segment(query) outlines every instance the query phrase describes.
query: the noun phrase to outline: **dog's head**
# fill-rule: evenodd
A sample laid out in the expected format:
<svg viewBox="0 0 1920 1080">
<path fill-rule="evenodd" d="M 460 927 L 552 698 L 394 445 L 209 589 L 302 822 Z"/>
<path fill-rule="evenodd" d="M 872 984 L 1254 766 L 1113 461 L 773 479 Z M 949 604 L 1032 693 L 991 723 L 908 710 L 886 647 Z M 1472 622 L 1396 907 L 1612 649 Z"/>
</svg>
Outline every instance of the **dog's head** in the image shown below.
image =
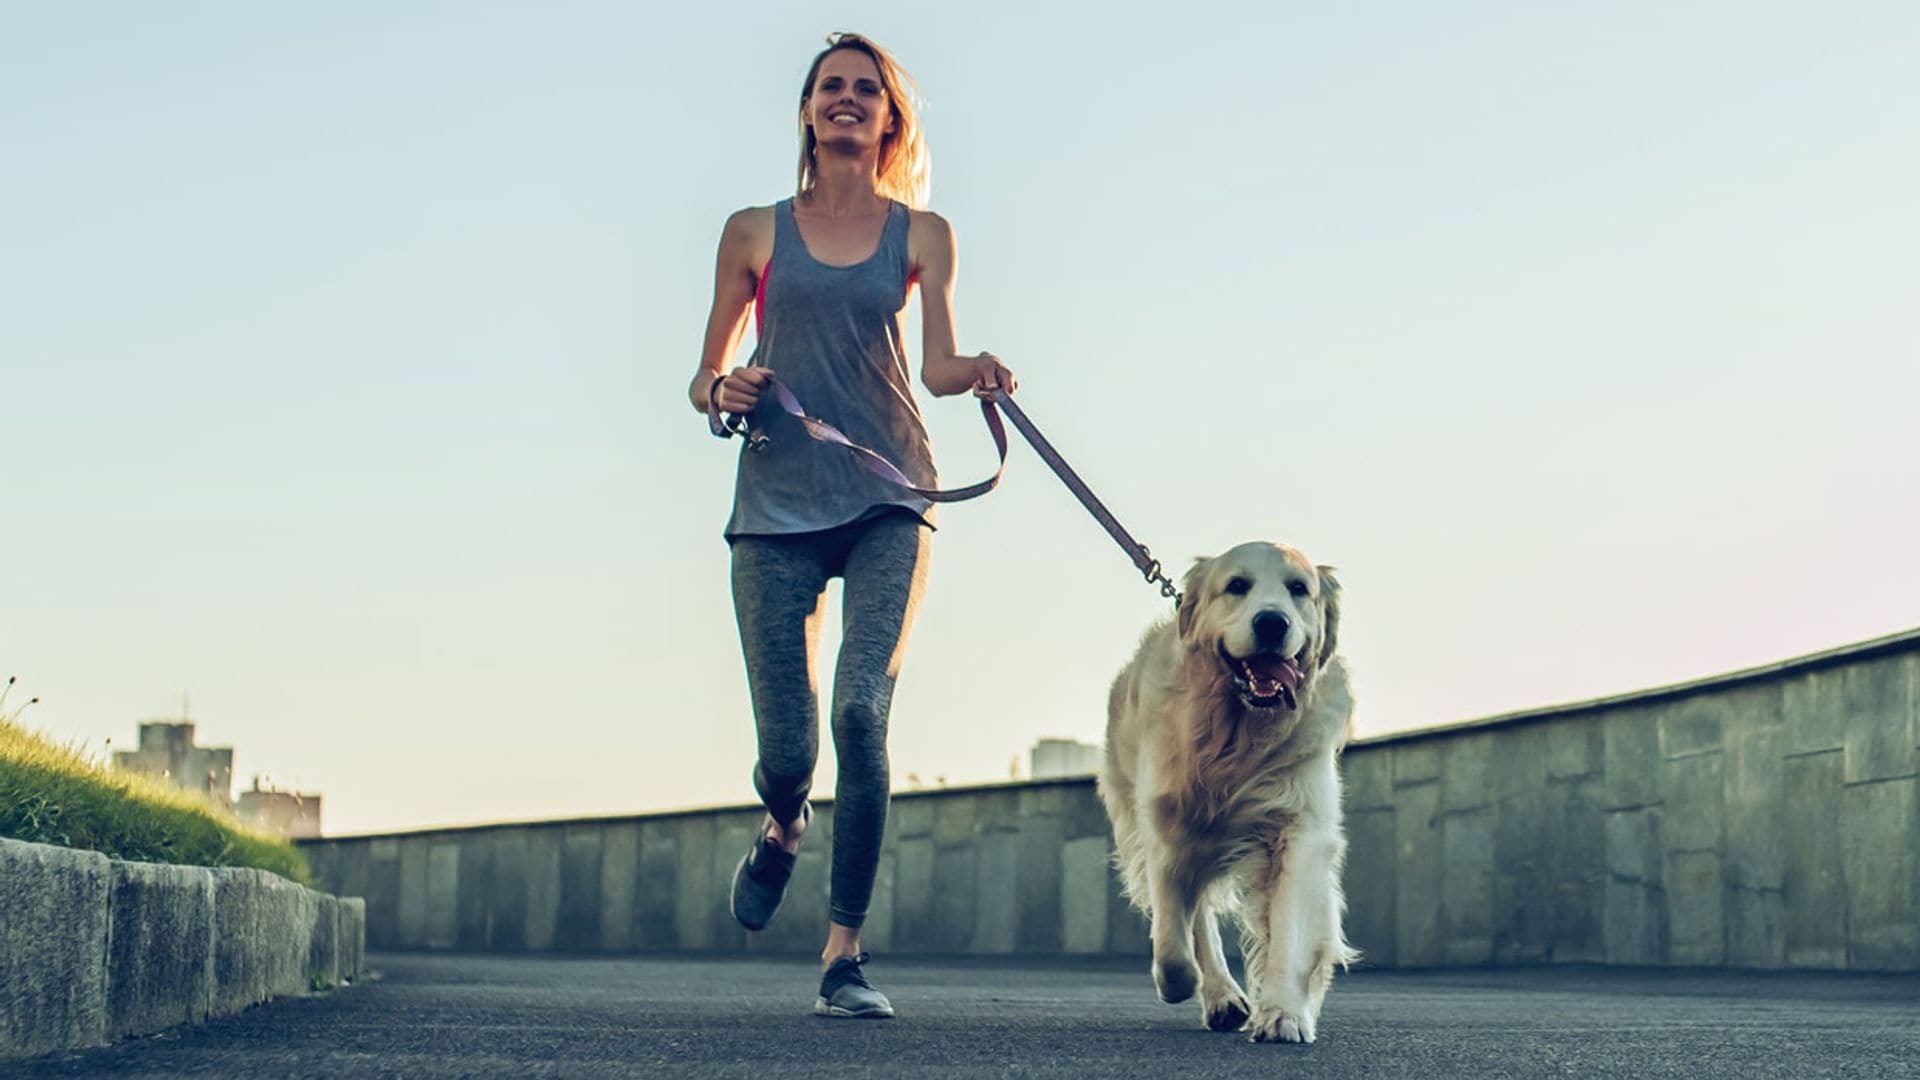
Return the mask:
<svg viewBox="0 0 1920 1080">
<path fill-rule="evenodd" d="M 1340 587 L 1330 567 L 1315 565 L 1296 549 L 1267 541 L 1239 545 L 1216 557 L 1197 561 L 1184 578 L 1182 600 L 1176 617 L 1179 635 L 1197 662 L 1216 662 L 1249 709 L 1295 708 L 1316 674 L 1333 658 L 1337 642 Z"/>
</svg>

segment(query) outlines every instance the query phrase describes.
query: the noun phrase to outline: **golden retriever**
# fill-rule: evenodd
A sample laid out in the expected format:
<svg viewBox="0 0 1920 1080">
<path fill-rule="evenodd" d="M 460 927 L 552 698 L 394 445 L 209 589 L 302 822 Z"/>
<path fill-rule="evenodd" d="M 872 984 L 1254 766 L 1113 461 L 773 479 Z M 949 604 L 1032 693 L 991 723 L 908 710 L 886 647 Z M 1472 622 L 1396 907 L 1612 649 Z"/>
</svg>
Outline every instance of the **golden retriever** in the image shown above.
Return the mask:
<svg viewBox="0 0 1920 1080">
<path fill-rule="evenodd" d="M 1352 707 L 1346 665 L 1336 654 L 1340 588 L 1329 567 L 1315 565 L 1293 547 L 1254 541 L 1196 563 L 1186 576 L 1176 616 L 1151 628 L 1110 691 L 1106 752 L 1097 784 L 1113 828 L 1125 893 L 1151 919 L 1152 973 L 1161 1000 L 1174 1004 L 1199 993 L 1205 1027 L 1216 1030 L 1248 1030 L 1253 1041 L 1312 1042 L 1334 968 L 1358 957 L 1343 938 L 1340 878 L 1345 849 L 1336 758 L 1347 740 Z M 1224 958 L 1218 919 L 1223 913 L 1237 917 L 1251 997 L 1235 982 Z"/>
</svg>

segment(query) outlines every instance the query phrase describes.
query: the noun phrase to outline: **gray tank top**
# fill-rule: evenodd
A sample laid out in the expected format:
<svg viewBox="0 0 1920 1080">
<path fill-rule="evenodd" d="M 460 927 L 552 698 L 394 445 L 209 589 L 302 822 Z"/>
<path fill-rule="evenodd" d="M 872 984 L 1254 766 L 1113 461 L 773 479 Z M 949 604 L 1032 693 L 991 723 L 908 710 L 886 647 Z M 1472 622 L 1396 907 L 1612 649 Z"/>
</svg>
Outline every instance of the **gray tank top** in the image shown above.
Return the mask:
<svg viewBox="0 0 1920 1080">
<path fill-rule="evenodd" d="M 889 458 L 919 487 L 938 487 L 929 440 L 913 394 L 898 318 L 906 302 L 910 266 L 907 241 L 910 212 L 900 203 L 891 203 L 877 250 L 863 262 L 842 268 L 814 260 L 795 225 L 791 198 L 776 204 L 773 254 L 765 271 L 760 333 L 748 366 L 771 368 L 793 392 L 808 413 L 830 423 L 856 442 Z M 740 451 L 734 499 L 725 537 L 810 532 L 847 524 L 889 506 L 905 507 L 932 525 L 932 503 L 866 472 L 846 448 L 816 441 L 767 394 L 749 420 L 771 440 L 761 451 Z"/>
</svg>

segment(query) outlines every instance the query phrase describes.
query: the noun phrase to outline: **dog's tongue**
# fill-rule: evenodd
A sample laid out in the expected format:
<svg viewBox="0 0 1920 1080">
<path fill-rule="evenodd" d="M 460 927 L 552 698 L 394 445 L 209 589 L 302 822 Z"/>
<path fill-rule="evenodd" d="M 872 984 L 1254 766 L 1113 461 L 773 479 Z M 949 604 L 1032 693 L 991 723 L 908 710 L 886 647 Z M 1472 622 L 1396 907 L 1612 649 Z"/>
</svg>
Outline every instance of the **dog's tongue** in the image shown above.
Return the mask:
<svg viewBox="0 0 1920 1080">
<path fill-rule="evenodd" d="M 1269 696 L 1278 692 L 1283 685 L 1289 692 L 1298 693 L 1302 680 L 1301 672 L 1291 660 L 1269 654 L 1259 654 L 1247 659 L 1244 663 L 1254 691 L 1262 696 Z"/>
</svg>

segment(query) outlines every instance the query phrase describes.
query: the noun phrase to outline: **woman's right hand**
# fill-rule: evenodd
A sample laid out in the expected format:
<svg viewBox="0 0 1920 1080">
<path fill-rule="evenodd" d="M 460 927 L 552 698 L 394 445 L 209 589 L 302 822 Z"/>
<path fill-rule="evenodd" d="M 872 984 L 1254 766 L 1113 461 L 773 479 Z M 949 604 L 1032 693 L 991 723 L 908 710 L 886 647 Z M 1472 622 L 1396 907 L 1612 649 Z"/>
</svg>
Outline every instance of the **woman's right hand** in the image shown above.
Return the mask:
<svg viewBox="0 0 1920 1080">
<path fill-rule="evenodd" d="M 761 391 L 771 378 L 771 372 L 766 368 L 742 367 L 716 379 L 715 389 L 711 391 L 714 400 L 723 413 L 744 414 L 751 412 L 757 405 Z"/>
</svg>

